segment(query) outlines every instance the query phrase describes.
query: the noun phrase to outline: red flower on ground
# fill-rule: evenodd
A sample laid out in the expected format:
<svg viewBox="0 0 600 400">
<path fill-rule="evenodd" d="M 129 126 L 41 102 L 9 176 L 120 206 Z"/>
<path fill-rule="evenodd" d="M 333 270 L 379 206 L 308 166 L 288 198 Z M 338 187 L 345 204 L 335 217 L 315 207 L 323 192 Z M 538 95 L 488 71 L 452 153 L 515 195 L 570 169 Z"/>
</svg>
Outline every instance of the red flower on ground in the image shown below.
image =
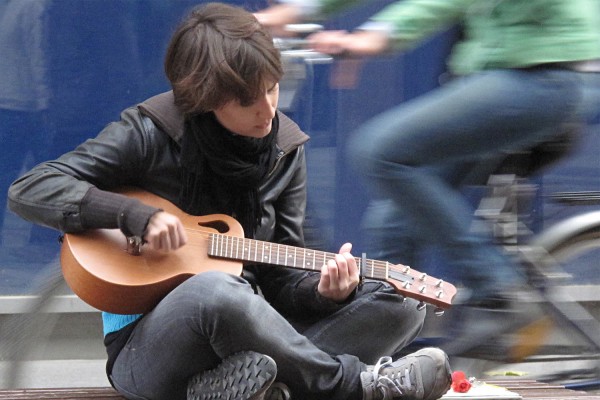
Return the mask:
<svg viewBox="0 0 600 400">
<path fill-rule="evenodd" d="M 452 383 L 451 387 L 453 391 L 460 393 L 464 393 L 468 392 L 471 387 L 471 382 L 467 378 L 463 371 L 454 371 L 452 374 Z"/>
</svg>

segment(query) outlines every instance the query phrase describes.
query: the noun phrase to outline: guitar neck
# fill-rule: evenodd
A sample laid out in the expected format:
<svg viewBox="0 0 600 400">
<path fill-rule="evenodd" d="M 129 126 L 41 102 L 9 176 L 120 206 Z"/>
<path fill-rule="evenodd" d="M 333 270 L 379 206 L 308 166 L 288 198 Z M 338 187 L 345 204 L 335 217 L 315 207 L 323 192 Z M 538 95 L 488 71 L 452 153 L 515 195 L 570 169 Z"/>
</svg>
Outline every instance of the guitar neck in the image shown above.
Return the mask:
<svg viewBox="0 0 600 400">
<path fill-rule="evenodd" d="M 211 232 L 208 236 L 208 256 L 218 258 L 288 267 L 304 270 L 318 271 L 330 260 L 334 260 L 336 254 L 280 244 Z M 456 292 L 456 288 L 440 279 L 435 278 L 404 265 L 395 265 L 387 262 L 363 258 L 355 258 L 361 277 L 388 282 L 400 293 L 407 297 L 411 297 L 420 301 L 419 307 L 424 307 L 426 302 L 437 306 L 439 310 L 450 307 L 450 303 Z"/>
<path fill-rule="evenodd" d="M 313 271 L 320 271 L 321 267 L 329 261 L 335 259 L 334 253 L 320 251 L 252 239 L 230 236 L 221 234 L 211 233 L 209 237 L 208 256 L 231 259 L 240 261 L 253 262 Z M 362 258 L 355 257 L 356 263 L 362 276 L 373 279 L 384 280 L 388 278 L 390 263 Z"/>
</svg>

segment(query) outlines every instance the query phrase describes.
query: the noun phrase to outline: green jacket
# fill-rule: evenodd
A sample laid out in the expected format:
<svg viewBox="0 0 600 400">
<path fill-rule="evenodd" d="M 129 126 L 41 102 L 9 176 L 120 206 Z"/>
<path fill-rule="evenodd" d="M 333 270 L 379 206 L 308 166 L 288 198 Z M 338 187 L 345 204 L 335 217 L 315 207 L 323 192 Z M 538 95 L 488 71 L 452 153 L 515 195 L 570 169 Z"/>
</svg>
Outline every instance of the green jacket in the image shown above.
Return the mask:
<svg viewBox="0 0 600 400">
<path fill-rule="evenodd" d="M 449 69 L 456 74 L 466 74 L 484 69 L 522 67 L 545 63 L 600 59 L 600 0 L 402 0 L 389 5 L 370 18 L 370 22 L 387 24 L 396 50 L 404 50 L 414 47 L 433 34 L 444 30 L 458 23 L 464 26 L 464 38 L 453 49 L 449 62 Z M 323 11 L 332 12 L 338 6 L 343 6 L 344 0 L 320 0 Z"/>
</svg>

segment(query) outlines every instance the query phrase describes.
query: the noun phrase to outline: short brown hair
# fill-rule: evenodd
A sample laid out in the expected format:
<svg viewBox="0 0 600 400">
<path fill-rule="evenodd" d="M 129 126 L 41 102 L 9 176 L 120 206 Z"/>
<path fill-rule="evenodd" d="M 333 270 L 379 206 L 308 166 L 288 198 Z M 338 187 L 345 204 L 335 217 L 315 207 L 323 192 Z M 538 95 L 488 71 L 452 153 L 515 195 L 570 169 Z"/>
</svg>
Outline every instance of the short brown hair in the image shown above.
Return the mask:
<svg viewBox="0 0 600 400">
<path fill-rule="evenodd" d="M 165 71 L 173 89 L 176 103 L 185 115 L 190 115 L 215 110 L 232 100 L 238 100 L 243 105 L 251 105 L 265 90 L 265 82 L 272 81 L 277 82 L 284 76 L 279 52 L 274 45 L 271 35 L 256 19 L 253 14 L 241 8 L 220 3 L 208 3 L 193 9 L 182 22 L 174 34 L 168 47 L 165 60 Z"/>
</svg>

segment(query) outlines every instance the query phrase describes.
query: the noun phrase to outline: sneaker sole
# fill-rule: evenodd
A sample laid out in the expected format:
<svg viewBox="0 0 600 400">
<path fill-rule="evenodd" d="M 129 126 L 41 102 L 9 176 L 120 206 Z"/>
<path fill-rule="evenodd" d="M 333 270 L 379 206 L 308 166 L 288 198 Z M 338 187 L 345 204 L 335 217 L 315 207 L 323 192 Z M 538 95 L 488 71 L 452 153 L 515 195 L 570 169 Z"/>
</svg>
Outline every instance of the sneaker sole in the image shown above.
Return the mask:
<svg viewBox="0 0 600 400">
<path fill-rule="evenodd" d="M 187 400 L 248 400 L 259 399 L 274 381 L 277 371 L 276 363 L 268 356 L 253 352 L 241 352 L 224 359 L 220 365 L 212 370 L 204 372 L 190 379 L 188 386 Z"/>
</svg>

